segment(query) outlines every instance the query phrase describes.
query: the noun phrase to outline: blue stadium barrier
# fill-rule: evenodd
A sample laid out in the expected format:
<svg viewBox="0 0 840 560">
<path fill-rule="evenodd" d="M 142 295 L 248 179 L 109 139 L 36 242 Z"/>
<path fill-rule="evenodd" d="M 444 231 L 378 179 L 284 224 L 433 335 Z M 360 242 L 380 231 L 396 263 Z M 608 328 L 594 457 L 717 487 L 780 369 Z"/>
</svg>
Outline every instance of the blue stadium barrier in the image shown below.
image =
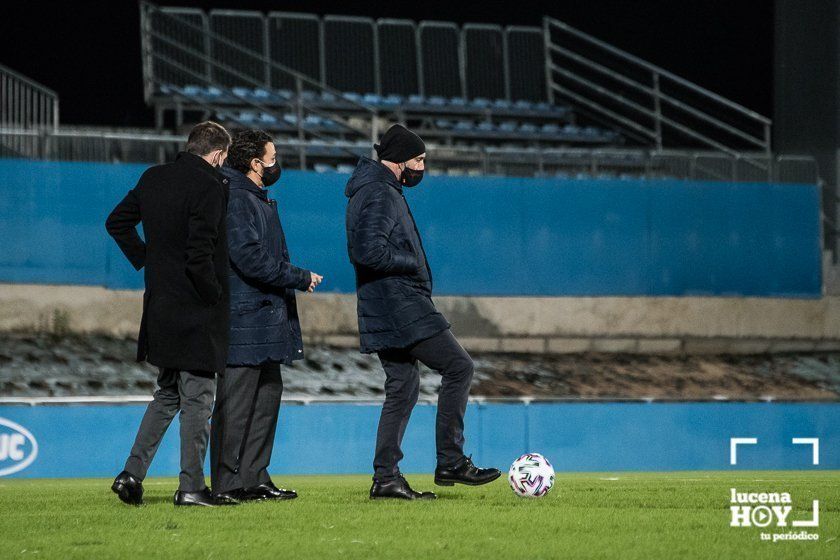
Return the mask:
<svg viewBox="0 0 840 560">
<path fill-rule="evenodd" d="M 466 419 L 467 453 L 471 453 L 478 464 L 505 468 L 523 452 L 540 452 L 547 456 L 559 471 L 647 471 L 761 469 L 803 470 L 840 468 L 840 403 L 646 403 L 606 402 L 594 403 L 469 404 Z M 145 407 L 136 405 L 0 405 L 0 475 L 19 477 L 109 477 L 121 471 Z M 370 473 L 379 407 L 373 404 L 327 404 L 283 405 L 272 460 L 272 472 L 302 474 Z M 422 404 L 415 408 L 404 439 L 403 472 L 428 473 L 435 468 L 434 427 L 436 407 Z M 163 440 L 149 476 L 176 476 L 179 470 L 178 428 L 176 419 Z M 730 441 L 732 437 L 757 437 L 757 444 L 739 447 L 736 466 L 730 465 Z M 819 438 L 819 465 L 813 465 L 811 445 L 793 445 L 792 438 Z M 2 442 L 16 436 L 15 458 L 8 457 Z M 37 457 L 22 469 L 11 473 L 34 453 L 32 439 L 37 445 Z"/>
<path fill-rule="evenodd" d="M 817 185 L 708 182 L 666 180 L 463 177 L 428 176 L 420 187 L 407 191 L 432 266 L 437 294 L 557 296 L 753 296 L 819 298 L 821 294 L 820 203 Z M 131 268 L 103 229 L 106 215 L 145 170 L 145 165 L 0 160 L 0 282 L 104 285 L 111 288 L 142 288 L 142 275 Z M 354 292 L 354 276 L 346 254 L 344 223 L 346 174 L 288 171 L 270 195 L 277 198 L 294 262 L 325 275 L 324 291 Z"/>
</svg>

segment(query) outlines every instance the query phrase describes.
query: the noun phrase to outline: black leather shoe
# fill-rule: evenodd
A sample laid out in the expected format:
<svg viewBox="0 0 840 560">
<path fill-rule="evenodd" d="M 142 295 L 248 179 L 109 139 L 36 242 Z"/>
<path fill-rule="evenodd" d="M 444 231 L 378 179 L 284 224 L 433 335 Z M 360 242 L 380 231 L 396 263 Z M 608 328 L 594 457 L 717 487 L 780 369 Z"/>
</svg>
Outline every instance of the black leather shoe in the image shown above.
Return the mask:
<svg viewBox="0 0 840 560">
<path fill-rule="evenodd" d="M 195 492 L 176 491 L 174 498 L 174 506 L 195 506 L 212 507 L 228 505 L 235 505 L 235 502 L 221 500 L 217 500 L 213 495 L 209 489 L 205 487 L 203 490 Z"/>
<path fill-rule="evenodd" d="M 126 471 L 122 471 L 115 479 L 111 488 L 113 492 L 117 494 L 120 500 L 127 504 L 138 506 L 142 504 L 143 488 L 141 481 Z"/>
<path fill-rule="evenodd" d="M 249 494 L 257 496 L 261 496 L 261 499 L 274 500 L 286 500 L 298 498 L 296 491 L 276 487 L 273 482 L 269 481 L 260 485 L 248 488 L 244 491 Z"/>
<path fill-rule="evenodd" d="M 436 495 L 431 492 L 419 492 L 412 490 L 407 481 L 401 475 L 397 478 L 390 481 L 382 482 L 374 481 L 370 491 L 370 499 L 378 499 L 389 498 L 410 500 L 421 499 L 436 499 Z"/>
<path fill-rule="evenodd" d="M 217 493 L 213 493 L 213 498 L 222 505 L 222 502 L 225 506 L 229 504 L 234 505 L 244 501 L 254 499 L 253 497 L 246 493 L 246 491 L 240 488 L 225 492 Z"/>
<path fill-rule="evenodd" d="M 479 468 L 474 465 L 470 457 L 465 458 L 459 463 L 452 467 L 440 467 L 436 468 L 434 481 L 436 485 L 443 486 L 451 486 L 457 483 L 474 486 L 483 485 L 497 479 L 501 474 L 500 470 L 493 468 Z"/>
</svg>

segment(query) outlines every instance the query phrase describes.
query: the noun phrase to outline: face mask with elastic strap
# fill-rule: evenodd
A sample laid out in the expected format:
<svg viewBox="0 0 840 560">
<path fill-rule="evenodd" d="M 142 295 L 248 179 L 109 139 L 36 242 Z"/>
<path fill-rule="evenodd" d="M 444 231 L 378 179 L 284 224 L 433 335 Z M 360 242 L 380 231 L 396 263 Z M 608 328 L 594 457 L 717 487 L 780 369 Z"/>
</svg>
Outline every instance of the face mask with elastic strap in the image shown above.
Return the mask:
<svg viewBox="0 0 840 560">
<path fill-rule="evenodd" d="M 281 176 L 282 170 L 277 160 L 273 165 L 269 166 L 260 160 L 258 160 L 263 166 L 263 174 L 261 178 L 264 186 L 268 187 L 277 182 Z"/>
<path fill-rule="evenodd" d="M 400 183 L 407 187 L 414 187 L 422 181 L 424 174 L 424 170 L 416 170 L 408 167 L 406 163 L 404 163 L 400 178 Z"/>
</svg>

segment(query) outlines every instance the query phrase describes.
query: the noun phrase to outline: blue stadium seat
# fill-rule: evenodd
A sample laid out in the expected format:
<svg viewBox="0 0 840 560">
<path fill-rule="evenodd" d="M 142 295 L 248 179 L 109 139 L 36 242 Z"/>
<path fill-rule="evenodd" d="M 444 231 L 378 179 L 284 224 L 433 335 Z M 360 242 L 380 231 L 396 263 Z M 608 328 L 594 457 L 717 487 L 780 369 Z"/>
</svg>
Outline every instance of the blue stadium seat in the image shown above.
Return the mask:
<svg viewBox="0 0 840 560">
<path fill-rule="evenodd" d="M 337 170 L 335 168 L 329 165 L 321 163 L 316 163 L 313 167 L 314 171 L 318 173 L 333 173 Z"/>
<path fill-rule="evenodd" d="M 272 125 L 277 123 L 278 119 L 273 115 L 266 113 L 261 113 L 259 120 L 259 122 L 268 125 Z"/>
<path fill-rule="evenodd" d="M 465 101 L 467 100 L 462 97 L 451 97 L 449 100 L 449 105 L 455 107 L 465 107 L 467 102 Z"/>
<path fill-rule="evenodd" d="M 402 96 L 395 94 L 389 94 L 382 99 L 382 105 L 387 106 L 398 106 L 402 104 L 404 100 Z"/>
<path fill-rule="evenodd" d="M 275 95 L 271 92 L 265 89 L 261 88 L 257 88 L 253 90 L 252 94 L 255 99 L 265 101 L 269 101 L 275 98 Z"/>
<path fill-rule="evenodd" d="M 507 133 L 511 133 L 516 132 L 517 128 L 519 127 L 519 123 L 515 121 L 505 121 L 499 124 L 499 130 Z"/>
<path fill-rule="evenodd" d="M 489 99 L 484 98 L 480 97 L 476 97 L 470 101 L 470 105 L 476 108 L 488 108 L 491 104 Z"/>
<path fill-rule="evenodd" d="M 373 93 L 367 93 L 362 98 L 362 102 L 366 104 L 371 105 L 378 106 L 383 104 L 383 98 L 377 94 Z"/>
<path fill-rule="evenodd" d="M 414 105 L 420 105 L 425 103 L 425 99 L 423 95 L 411 94 L 408 99 L 408 103 Z"/>
<path fill-rule="evenodd" d="M 309 127 L 321 127 L 323 123 L 323 118 L 318 115 L 311 114 L 304 117 L 304 126 Z"/>
<path fill-rule="evenodd" d="M 182 88 L 184 94 L 189 96 L 202 97 L 204 96 L 204 90 L 201 86 L 193 85 L 187 85 Z"/>
<path fill-rule="evenodd" d="M 500 109 L 510 109 L 513 105 L 509 100 L 503 99 L 495 99 L 492 104 L 493 108 Z"/>
<path fill-rule="evenodd" d="M 434 121 L 434 124 L 437 129 L 438 128 L 443 129 L 447 129 L 452 128 L 453 124 L 451 121 L 444 119 L 438 119 Z"/>
<path fill-rule="evenodd" d="M 432 96 L 427 99 L 427 104 L 431 106 L 446 106 L 446 99 L 440 96 Z"/>
<path fill-rule="evenodd" d="M 255 123 L 258 121 L 258 117 L 256 113 L 248 111 L 243 111 L 238 113 L 237 120 L 244 123 Z"/>
</svg>

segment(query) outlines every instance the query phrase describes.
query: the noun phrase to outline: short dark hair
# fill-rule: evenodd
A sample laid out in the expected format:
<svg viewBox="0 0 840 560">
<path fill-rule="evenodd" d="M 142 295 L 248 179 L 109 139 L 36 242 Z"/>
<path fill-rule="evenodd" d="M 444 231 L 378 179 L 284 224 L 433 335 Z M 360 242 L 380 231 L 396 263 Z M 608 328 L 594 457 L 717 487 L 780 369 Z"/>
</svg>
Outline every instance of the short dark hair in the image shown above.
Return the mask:
<svg viewBox="0 0 840 560">
<path fill-rule="evenodd" d="M 192 154 L 203 156 L 217 150 L 227 150 L 231 143 L 231 136 L 223 126 L 213 121 L 205 121 L 194 126 L 189 135 L 186 146 L 186 151 Z"/>
<path fill-rule="evenodd" d="M 234 135 L 229 151 L 227 159 L 227 164 L 234 169 L 243 173 L 250 171 L 250 163 L 253 158 L 262 159 L 266 151 L 266 144 L 273 141 L 272 136 L 264 131 L 256 129 L 252 129 L 239 132 Z"/>
</svg>

